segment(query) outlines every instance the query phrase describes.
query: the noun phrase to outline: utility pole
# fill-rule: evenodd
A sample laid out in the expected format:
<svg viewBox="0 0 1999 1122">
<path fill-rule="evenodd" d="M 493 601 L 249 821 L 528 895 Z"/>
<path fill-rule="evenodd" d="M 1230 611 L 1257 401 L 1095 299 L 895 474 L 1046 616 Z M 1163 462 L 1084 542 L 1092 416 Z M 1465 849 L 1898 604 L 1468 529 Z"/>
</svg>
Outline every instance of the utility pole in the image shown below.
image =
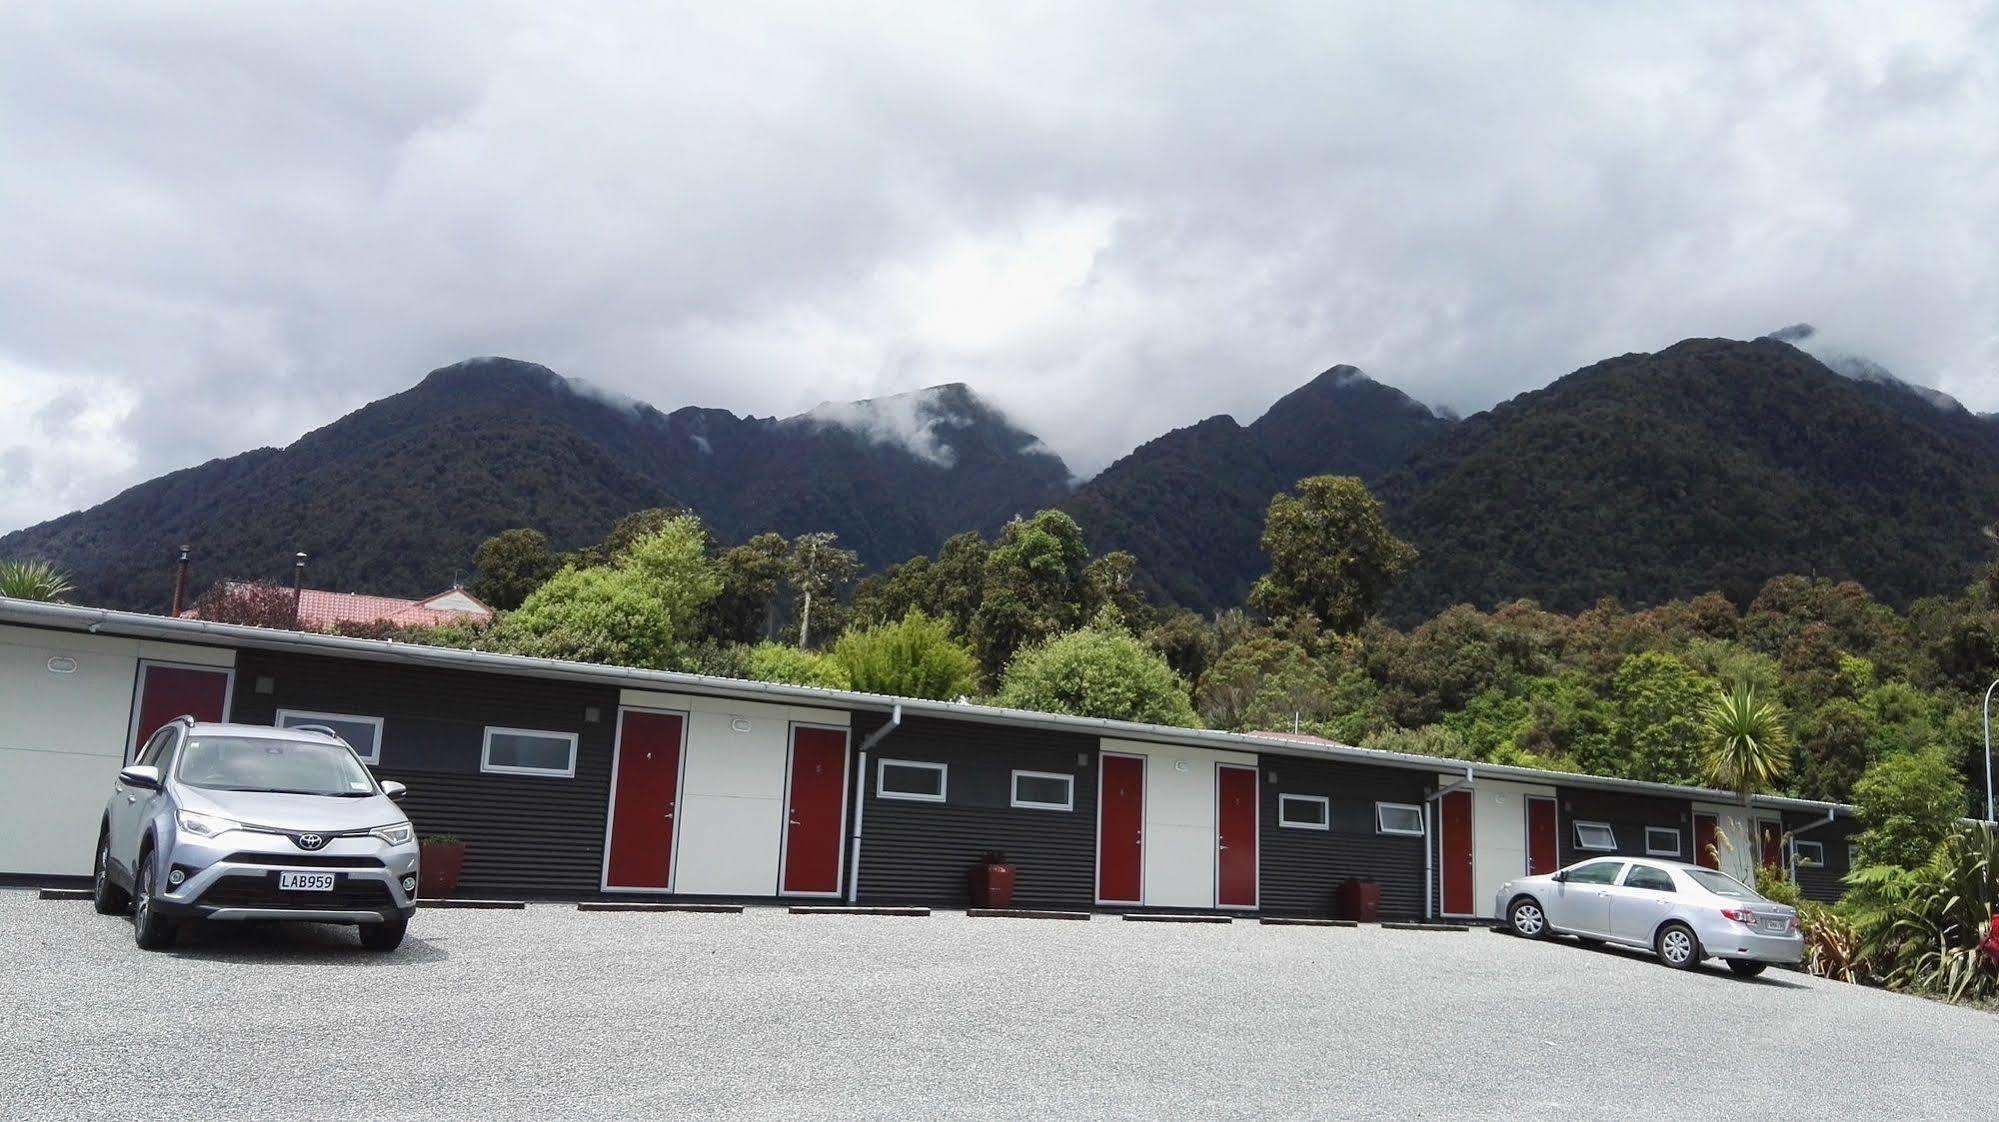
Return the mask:
<svg viewBox="0 0 1999 1122">
<path fill-rule="evenodd" d="M 292 626 L 294 630 L 298 630 L 301 610 L 303 578 L 308 556 L 305 552 L 301 551 L 295 554 L 294 573 L 294 600 Z"/>
</svg>

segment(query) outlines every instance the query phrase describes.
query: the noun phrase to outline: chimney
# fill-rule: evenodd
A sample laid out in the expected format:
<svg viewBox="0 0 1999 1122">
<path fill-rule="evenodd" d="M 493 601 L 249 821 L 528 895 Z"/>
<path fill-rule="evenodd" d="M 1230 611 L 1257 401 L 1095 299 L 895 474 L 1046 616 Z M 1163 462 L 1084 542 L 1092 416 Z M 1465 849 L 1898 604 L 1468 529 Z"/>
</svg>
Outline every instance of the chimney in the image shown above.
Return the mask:
<svg viewBox="0 0 1999 1122">
<path fill-rule="evenodd" d="M 185 595 L 189 571 L 190 545 L 184 542 L 179 548 L 176 577 L 173 590 L 170 613 L 171 617 L 179 617 L 185 606 Z"/>
<path fill-rule="evenodd" d="M 294 607 L 292 625 L 294 630 L 299 629 L 299 624 L 302 595 L 303 579 L 308 555 L 302 551 L 295 554 L 294 571 Z"/>
</svg>

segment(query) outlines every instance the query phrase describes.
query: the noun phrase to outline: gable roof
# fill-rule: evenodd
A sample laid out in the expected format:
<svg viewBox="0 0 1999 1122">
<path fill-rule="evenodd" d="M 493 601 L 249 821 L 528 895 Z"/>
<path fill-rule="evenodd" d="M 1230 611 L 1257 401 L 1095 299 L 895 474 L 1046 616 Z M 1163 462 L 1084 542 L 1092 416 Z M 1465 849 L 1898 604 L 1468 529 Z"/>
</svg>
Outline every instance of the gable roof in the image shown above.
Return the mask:
<svg viewBox="0 0 1999 1122">
<path fill-rule="evenodd" d="M 450 589 L 421 601 L 366 594 L 338 592 L 307 588 L 300 592 L 297 620 L 298 627 L 305 631 L 325 631 L 339 625 L 385 624 L 402 627 L 430 627 L 470 620 L 484 622 L 492 620 L 493 610 L 461 589 Z M 436 606 L 436 602 L 452 597 L 456 592 L 475 607 Z M 181 619 L 201 619 L 197 605 L 182 612 Z M 226 589 L 246 587 L 245 582 L 223 582 Z"/>
<path fill-rule="evenodd" d="M 589 663 L 160 616 L 0 597 L 0 623 L 239 648 L 283 650 L 398 664 L 584 682 L 623 688 L 666 690 L 710 696 L 917 716 L 1081 733 L 1164 744 L 1347 761 L 1445 774 L 1647 794 L 1739 806 L 1738 795 L 1714 789 L 1379 750 L 1281 733 L 1237 733 L 1012 709 L 973 703 L 904 698 L 842 690 Z M 1849 805 L 1772 795 L 1756 795 L 1755 807 L 1850 815 Z"/>
</svg>

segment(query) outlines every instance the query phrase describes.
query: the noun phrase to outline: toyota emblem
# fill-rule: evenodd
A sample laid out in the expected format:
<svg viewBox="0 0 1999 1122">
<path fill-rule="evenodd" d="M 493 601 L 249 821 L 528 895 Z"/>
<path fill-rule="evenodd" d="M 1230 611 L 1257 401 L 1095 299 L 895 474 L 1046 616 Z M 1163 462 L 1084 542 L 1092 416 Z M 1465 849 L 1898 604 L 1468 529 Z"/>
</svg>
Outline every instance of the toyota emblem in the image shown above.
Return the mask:
<svg viewBox="0 0 1999 1122">
<path fill-rule="evenodd" d="M 305 833 L 297 836 L 295 840 L 299 847 L 306 850 L 317 850 L 323 846 L 325 839 L 317 833 Z"/>
</svg>

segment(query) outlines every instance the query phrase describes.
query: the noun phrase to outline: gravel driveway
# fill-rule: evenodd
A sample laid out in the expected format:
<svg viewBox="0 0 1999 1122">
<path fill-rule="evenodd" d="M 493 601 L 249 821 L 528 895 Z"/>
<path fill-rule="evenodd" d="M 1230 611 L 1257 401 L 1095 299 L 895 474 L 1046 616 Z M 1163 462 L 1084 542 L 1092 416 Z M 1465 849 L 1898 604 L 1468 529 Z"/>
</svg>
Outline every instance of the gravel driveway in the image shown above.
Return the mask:
<svg viewBox="0 0 1999 1122">
<path fill-rule="evenodd" d="M 167 955 L 136 951 L 128 924 L 71 903 L 0 891 L 0 1118 L 609 1118 L 686 1116 L 1432 1116 L 1449 1113 L 1704 1117 L 1877 1116 L 1988 1117 L 1999 1066 L 1999 1017 L 1778 972 L 1746 984 L 1716 968 L 1680 975 L 1634 955 L 1472 933 L 1011 919 L 792 916 L 774 908 L 731 914 L 586 914 L 552 904 L 515 912 L 422 912 L 402 950 L 387 957 L 359 951 L 349 930 L 300 926 L 203 931 Z"/>
</svg>

